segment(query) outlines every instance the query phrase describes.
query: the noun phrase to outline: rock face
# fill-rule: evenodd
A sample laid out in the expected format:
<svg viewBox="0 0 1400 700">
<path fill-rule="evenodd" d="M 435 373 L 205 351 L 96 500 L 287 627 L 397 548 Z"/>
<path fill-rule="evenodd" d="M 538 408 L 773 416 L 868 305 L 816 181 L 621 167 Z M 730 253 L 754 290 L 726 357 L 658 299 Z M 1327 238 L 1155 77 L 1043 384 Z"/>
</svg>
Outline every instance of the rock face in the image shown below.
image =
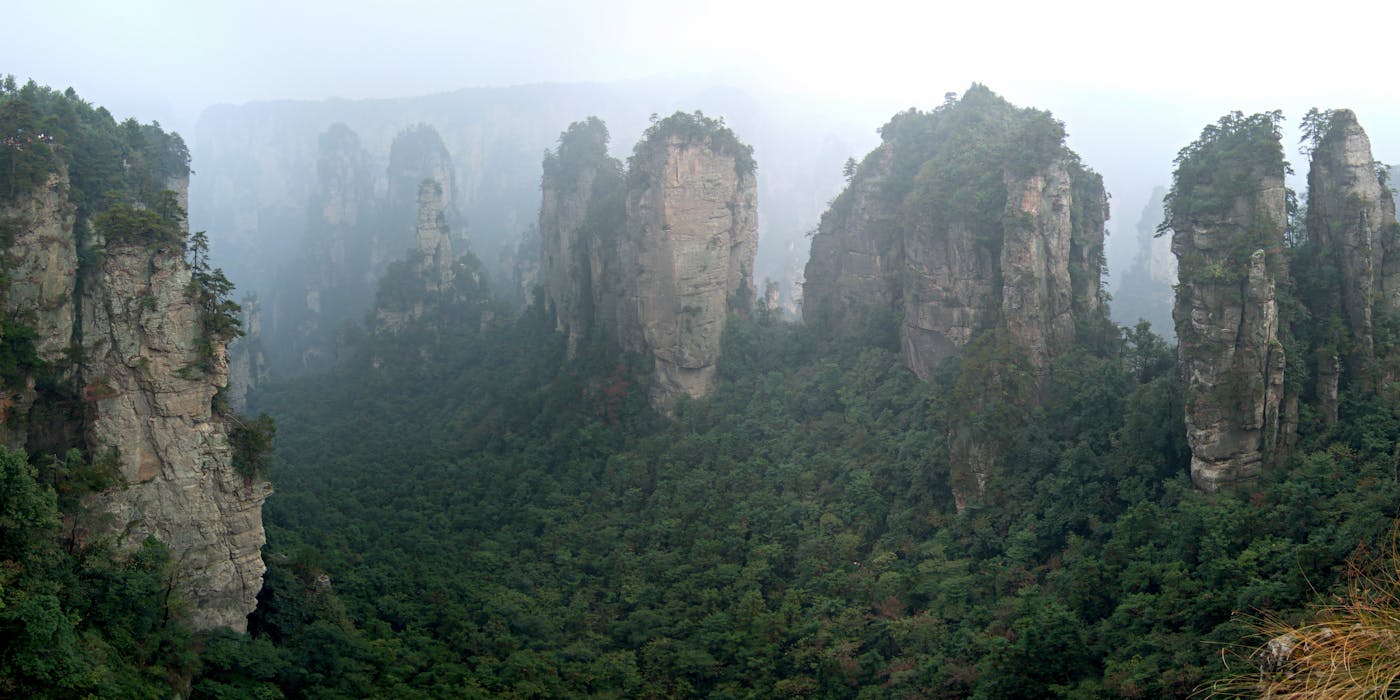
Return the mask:
<svg viewBox="0 0 1400 700">
<path fill-rule="evenodd" d="M 747 311 L 754 298 L 752 267 L 757 245 L 757 198 L 754 174 L 743 171 L 735 155 L 722 152 L 710 143 L 675 134 L 652 134 L 633 165 L 633 180 L 641 183 L 628 189 L 627 224 L 619 249 L 619 271 L 633 271 L 623 280 L 620 317 L 622 345 L 639 353 L 650 352 L 656 363 L 651 398 L 653 405 L 668 408 L 681 396 L 700 397 L 713 391 L 722 335 L 728 313 Z"/>
<path fill-rule="evenodd" d="M 452 246 L 444 212 L 445 206 L 444 189 L 437 181 L 428 179 L 420 184 L 417 201 L 418 207 L 418 220 L 416 228 L 416 239 L 417 264 L 431 292 L 447 288 L 452 283 Z"/>
<path fill-rule="evenodd" d="M 415 229 L 415 247 L 409 253 L 407 260 L 391 264 L 380 285 L 375 308 L 375 331 L 399 334 L 433 311 L 441 312 L 444 305 L 466 300 L 457 293 L 458 272 L 464 272 L 467 278 L 462 283 L 475 287 L 481 284 L 480 274 L 476 270 L 474 256 L 468 256 L 470 263 L 460 262 L 453 257 L 450 227 L 446 224 L 444 190 L 435 180 L 424 180 L 419 185 L 417 223 Z"/>
<path fill-rule="evenodd" d="M 150 251 L 143 246 L 126 244 L 107 247 L 98 283 L 83 299 L 82 339 L 91 360 L 82 373 L 87 395 L 94 399 L 87 435 L 93 454 L 118 453 L 127 488 L 102 493 L 100 499 L 129 542 L 138 543 L 149 534 L 167 544 L 184 571 L 182 587 L 193 608 L 193 623 L 197 630 L 225 626 L 243 631 L 248 613 L 255 607 L 264 567 L 259 551 L 265 540 L 260 507 L 271 491 L 269 483 L 240 476 L 232 466 L 228 420 L 212 413 L 213 395 L 227 383 L 227 363 L 221 346 L 210 359 L 200 357 L 198 312 L 186 292 L 191 274 L 179 251 Z"/>
<path fill-rule="evenodd" d="M 176 584 L 192 606 L 194 628 L 245 628 L 247 615 L 255 606 L 263 572 L 261 506 L 271 490 L 268 482 L 236 473 L 229 437 L 232 418 L 214 411 L 214 397 L 228 382 L 224 339 L 206 337 L 182 243 L 114 238 L 90 220 L 86 256 L 98 262 L 81 269 L 67 174 L 62 171 L 18 204 L 25 223 L 6 252 L 14 284 L 5 298 L 6 312 L 26 318 L 35 332 L 35 353 L 56 368 L 55 386 L 36 393 L 31 379 L 26 397 L 4 423 L 28 426 L 27 436 L 7 428 L 7 440 L 36 453 L 77 446 L 89 459 L 114 458 L 126 485 L 90 496 L 90 506 L 109 515 L 104 526 L 132 547 L 151 534 L 169 546 L 179 572 Z M 183 197 L 187 177 L 166 183 Z M 68 350 L 81 347 L 80 361 L 69 362 Z M 77 395 L 64 399 L 69 386 Z"/>
<path fill-rule="evenodd" d="M 557 329 L 568 336 L 568 356 L 573 357 L 596 323 L 612 328 L 616 323 L 617 300 L 615 291 L 605 295 L 605 289 L 617 287 L 617 282 L 609 279 L 608 265 L 617 263 L 617 238 L 624 223 L 625 209 L 621 163 L 607 155 L 608 131 L 600 119 L 592 118 L 573 124 L 560 138 L 558 149 L 546 156 L 543 167 L 540 219 L 540 273 L 545 309 L 555 317 Z"/>
<path fill-rule="evenodd" d="M 1309 178 L 1307 228 L 1310 243 L 1320 248 L 1322 261 L 1333 273 L 1340 314 L 1347 330 L 1347 337 L 1332 339 L 1332 354 L 1342 348 L 1351 348 L 1344 356 L 1347 379 L 1368 388 L 1375 385 L 1374 320 L 1377 312 L 1389 314 L 1400 310 L 1400 237 L 1397 233 L 1395 203 L 1377 173 L 1368 137 L 1350 110 L 1338 110 L 1326 113 L 1327 125 L 1313 149 Z M 1319 380 L 1329 384 L 1333 400 L 1329 413 L 1334 421 L 1337 372 L 1319 372 Z M 1321 363 L 1336 363 L 1337 357 L 1322 357 Z"/>
<path fill-rule="evenodd" d="M 883 142 L 850 173 L 850 182 L 821 219 L 805 274 L 804 317 L 826 335 L 897 344 L 907 367 L 922 379 L 930 376 L 941 362 L 984 340 L 976 358 L 964 357 L 959 410 L 968 417 L 986 414 L 999 402 L 1034 403 L 1053 358 L 1070 349 L 1082 325 L 1101 319 L 1100 276 L 1107 201 L 1100 176 L 1085 168 L 1063 144 L 1063 127 L 1046 113 L 1016 108 L 977 84 L 963 96 L 927 113 L 912 110 L 899 114 L 880 130 Z M 1003 466 L 1001 443 L 993 431 L 1016 429 L 955 418 L 948 433 L 951 480 L 959 510 L 983 499 L 991 477 Z M 1032 378 L 1028 386 L 1017 384 L 1023 374 Z"/>
<path fill-rule="evenodd" d="M 262 343 L 262 323 L 260 302 L 255 295 L 247 295 L 241 301 L 241 325 L 244 335 L 230 343 L 228 349 L 228 385 L 225 392 L 230 410 L 240 414 L 246 411 L 248 394 L 253 389 L 268 380 L 267 362 Z"/>
<path fill-rule="evenodd" d="M 571 355 L 596 328 L 617 347 L 652 358 L 655 367 L 650 399 L 653 406 L 667 412 L 680 396 L 701 397 L 713 391 L 722 334 L 729 313 L 746 313 L 754 300 L 752 268 L 757 245 L 757 194 L 751 150 L 719 121 L 680 112 L 654 124 L 635 149 L 624 184 L 619 163 L 606 155 L 607 130 L 597 118 L 574 124 L 561 136 L 559 148 L 545 158 L 540 226 L 544 301 L 561 331 L 568 334 Z"/>
<path fill-rule="evenodd" d="M 805 274 L 804 316 L 830 334 L 888 334 L 886 316 L 892 308 L 899 315 L 898 342 L 907 367 L 926 378 L 941 361 L 957 353 L 984 329 L 1003 328 L 1026 349 L 1035 366 L 1042 367 L 1074 339 L 1078 320 L 1098 313 L 1103 230 L 1108 208 L 1100 177 L 1079 165 L 1077 158 L 1063 147 L 1063 129 L 1043 112 L 1016 109 L 983 87 L 975 85 L 965 96 L 930 113 L 903 112 L 881 130 L 884 142 L 859 165 L 848 187 L 821 219 Z M 1037 144 L 1028 149 L 1018 145 L 1029 138 Z"/>
<path fill-rule="evenodd" d="M 0 210 L 0 221 L 16 223 L 7 266 L 10 279 L 5 299 L 6 312 L 23 320 L 34 330 L 34 349 L 39 357 L 48 361 L 57 361 L 70 346 L 76 307 L 74 290 L 78 264 L 74 233 L 75 214 L 68 200 L 69 178 L 65 168 L 49 176 L 44 184 L 12 206 Z M 0 401 L 0 438 L 11 447 L 25 447 L 29 441 L 28 416 L 38 396 L 33 381 L 10 389 Z"/>
<path fill-rule="evenodd" d="M 1193 482 L 1207 492 L 1256 477 L 1269 450 L 1278 443 L 1285 357 L 1280 341 L 1276 286 L 1285 275 L 1281 250 L 1286 219 L 1285 170 L 1278 133 L 1271 114 L 1245 118 L 1236 114 L 1207 129 L 1200 140 L 1182 152 L 1167 209 L 1173 252 L 1178 257 L 1180 278 L 1174 310 L 1181 369 L 1186 383 L 1185 416 Z"/>
</svg>

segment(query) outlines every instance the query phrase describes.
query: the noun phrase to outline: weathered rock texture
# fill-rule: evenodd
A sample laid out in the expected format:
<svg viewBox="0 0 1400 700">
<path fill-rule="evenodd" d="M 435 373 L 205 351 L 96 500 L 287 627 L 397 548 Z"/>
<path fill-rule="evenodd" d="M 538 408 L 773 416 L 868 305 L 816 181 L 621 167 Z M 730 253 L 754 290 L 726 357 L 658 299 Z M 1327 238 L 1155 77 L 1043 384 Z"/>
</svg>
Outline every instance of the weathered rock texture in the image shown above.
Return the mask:
<svg viewBox="0 0 1400 700">
<path fill-rule="evenodd" d="M 977 85 L 962 98 L 930 113 L 903 112 L 881 130 L 884 142 L 861 163 L 848 187 L 821 219 L 805 274 L 804 316 L 829 334 L 888 335 L 886 318 L 892 309 L 901 319 L 896 331 L 907 367 L 926 378 L 941 361 L 957 353 L 981 331 L 1001 326 L 1026 348 L 1035 366 L 1042 367 L 1074 339 L 1078 320 L 1099 313 L 1099 284 L 1107 204 L 1100 177 L 1083 168 L 1063 144 L 1063 129 L 1043 112 L 1016 109 L 984 88 Z"/>
<path fill-rule="evenodd" d="M 417 223 L 415 229 L 415 246 L 408 254 L 407 260 L 392 264 L 382 280 L 376 301 L 374 330 L 396 334 L 401 333 L 432 312 L 441 313 L 446 305 L 466 301 L 467 297 L 458 294 L 457 281 L 458 273 L 465 273 L 463 282 L 473 287 L 481 285 L 480 273 L 476 268 L 474 256 L 466 256 L 470 263 L 456 260 L 453 256 L 450 229 L 446 221 L 444 191 L 441 185 L 433 180 L 423 180 L 419 186 Z"/>
<path fill-rule="evenodd" d="M 650 137 L 632 168 L 644 181 L 628 190 L 626 230 L 619 246 L 619 270 L 635 272 L 623 280 L 620 320 L 623 346 L 637 352 L 649 352 L 656 362 L 652 404 L 668 408 L 680 396 L 701 397 L 713 391 L 722 335 L 729 312 L 746 312 L 753 300 L 752 267 L 757 245 L 757 198 L 754 174 L 743 172 L 734 155 L 725 153 L 706 141 L 675 134 Z"/>
<path fill-rule="evenodd" d="M 255 296 L 249 295 L 240 300 L 243 336 L 231 342 L 228 349 L 228 386 L 224 393 L 231 411 L 242 414 L 246 411 L 248 394 L 255 388 L 268 380 L 267 362 L 262 342 L 262 321 L 260 300 Z"/>
<path fill-rule="evenodd" d="M 652 358 L 655 367 L 650 399 L 657 408 L 668 411 L 680 396 L 701 397 L 713 391 L 721 340 L 728 313 L 747 313 L 754 300 L 752 268 L 757 245 L 757 192 L 751 151 L 720 123 L 698 114 L 676 113 L 649 128 L 631 157 L 624 190 L 617 162 L 606 156 L 607 131 L 596 118 L 573 125 L 561 138 L 560 148 L 546 158 L 540 223 L 545 302 L 568 337 L 571 353 L 595 328 L 620 348 Z"/>
<path fill-rule="evenodd" d="M 36 353 L 55 367 L 53 386 L 37 394 L 31 379 L 23 401 L 13 404 L 5 419 L 7 442 L 39 452 L 78 447 L 91 459 L 115 457 L 126 485 L 91 496 L 93 507 L 108 514 L 106 528 L 132 547 L 151 534 L 169 546 L 178 571 L 177 586 L 192 605 L 193 624 L 198 630 L 224 626 L 243 631 L 263 575 L 261 506 L 271 490 L 268 482 L 236 473 L 228 437 L 231 418 L 214 411 L 214 396 L 227 384 L 227 362 L 223 339 L 204 340 L 200 311 L 191 292 L 191 272 L 181 243 L 103 239 L 103 230 L 93 229 L 85 255 L 99 262 L 80 270 L 74 212 L 66 173 L 61 171 L 43 187 L 19 201 L 24 224 L 5 253 L 13 283 L 5 299 L 6 313 L 24 319 L 34 331 Z M 183 197 L 187 177 L 167 183 Z M 68 350 L 81 347 L 79 362 L 69 362 Z M 27 434 L 11 427 L 27 425 Z"/>
<path fill-rule="evenodd" d="M 1286 219 L 1285 166 L 1275 123 L 1270 115 L 1235 116 L 1207 129 L 1200 140 L 1182 152 L 1167 209 L 1173 251 L 1179 261 L 1179 282 L 1174 310 L 1181 369 L 1186 383 L 1185 416 L 1193 482 L 1209 492 L 1256 477 L 1279 435 L 1285 357 L 1280 339 L 1276 287 L 1285 275 L 1281 250 Z"/>
<path fill-rule="evenodd" d="M 625 207 L 621 163 L 607 155 L 608 133 L 606 127 L 597 117 L 573 124 L 560 138 L 558 148 L 546 156 L 543 166 L 540 220 L 540 274 L 545 309 L 555 317 L 557 329 L 568 336 L 568 356 L 574 356 L 582 342 L 587 339 L 596 322 L 606 329 L 616 326 L 617 297 L 615 290 L 621 281 L 609 279 L 609 265 L 616 265 L 617 239 L 624 225 Z"/>
<path fill-rule="evenodd" d="M 1307 226 L 1308 244 L 1317 247 L 1320 261 L 1330 273 L 1325 285 L 1334 293 L 1346 334 L 1319 342 L 1320 365 L 1335 365 L 1340 359 L 1345 361 L 1347 384 L 1355 382 L 1359 388 L 1373 387 L 1379 379 L 1374 348 L 1374 321 L 1378 315 L 1392 315 L 1400 311 L 1400 235 L 1397 230 L 1394 200 L 1377 172 L 1368 137 L 1350 110 L 1327 112 L 1326 129 L 1313 149 L 1309 178 Z M 1335 422 L 1338 371 L 1318 367 L 1318 395 L 1331 395 L 1332 401 L 1324 413 Z"/>
<path fill-rule="evenodd" d="M 969 387 L 1008 384 L 1012 365 L 1021 366 L 1040 384 L 1054 358 L 1071 347 L 1082 325 L 1101 319 L 1100 278 L 1107 201 L 1100 176 L 1085 168 L 1063 144 L 1063 127 L 1044 112 L 1015 108 L 984 87 L 978 85 L 930 113 L 902 112 L 881 129 L 882 144 L 857 166 L 847 187 L 821 219 L 805 274 L 804 317 L 827 335 L 897 343 L 908 368 L 924 379 L 941 363 L 986 336 L 985 356 L 964 365 Z M 967 390 L 959 409 L 968 420 L 954 420 L 948 440 L 954 492 L 960 509 L 981 498 L 1004 453 L 991 431 L 1015 429 L 973 420 L 1007 399 L 1006 393 Z M 1021 399 L 1036 402 L 1034 385 Z"/>
</svg>

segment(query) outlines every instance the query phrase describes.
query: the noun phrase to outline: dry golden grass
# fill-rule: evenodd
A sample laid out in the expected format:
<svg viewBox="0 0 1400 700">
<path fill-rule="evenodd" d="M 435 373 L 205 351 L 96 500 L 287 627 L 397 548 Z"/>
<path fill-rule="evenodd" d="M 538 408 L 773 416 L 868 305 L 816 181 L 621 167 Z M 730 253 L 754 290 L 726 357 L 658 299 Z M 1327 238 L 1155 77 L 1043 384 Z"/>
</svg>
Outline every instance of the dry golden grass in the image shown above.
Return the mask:
<svg viewBox="0 0 1400 700">
<path fill-rule="evenodd" d="M 1277 700 L 1342 700 L 1400 697 L 1400 557 L 1393 536 L 1390 553 L 1369 559 L 1368 565 L 1349 564 L 1348 591 L 1330 604 L 1320 607 L 1311 616 L 1311 622 L 1295 625 L 1273 616 L 1255 617 L 1251 622 L 1263 644 L 1248 654 L 1241 673 L 1203 689 L 1211 697 L 1244 697 Z"/>
</svg>

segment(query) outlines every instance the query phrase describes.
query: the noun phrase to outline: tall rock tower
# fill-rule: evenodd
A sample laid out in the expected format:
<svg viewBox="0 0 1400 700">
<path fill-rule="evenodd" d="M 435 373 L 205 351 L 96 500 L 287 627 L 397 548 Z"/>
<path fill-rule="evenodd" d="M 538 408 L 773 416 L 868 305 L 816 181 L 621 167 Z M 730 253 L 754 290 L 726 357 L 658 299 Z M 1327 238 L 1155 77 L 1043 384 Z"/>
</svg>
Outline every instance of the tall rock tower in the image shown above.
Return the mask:
<svg viewBox="0 0 1400 700">
<path fill-rule="evenodd" d="M 617 241 L 625 224 L 625 196 L 622 164 L 607 154 L 609 136 L 605 124 L 595 116 L 573 124 L 560 137 L 556 151 L 547 154 L 543 162 L 542 195 L 539 228 L 541 253 L 540 274 L 546 308 L 554 316 L 557 329 L 568 336 L 568 356 L 573 357 L 596 323 L 604 328 L 616 326 L 617 288 L 621 279 L 610 279 L 610 266 L 616 266 Z"/>
<path fill-rule="evenodd" d="M 677 113 L 655 124 L 638 145 L 629 163 L 626 225 L 617 250 L 621 277 L 620 338 L 625 349 L 650 354 L 656 362 L 652 404 L 667 409 L 681 396 L 701 397 L 713 391 L 721 338 L 729 312 L 747 313 L 754 300 L 752 270 L 757 244 L 757 193 L 751 148 L 740 143 L 727 128 L 698 114 Z"/>
<path fill-rule="evenodd" d="M 963 96 L 927 113 L 911 110 L 897 115 L 881 129 L 883 143 L 858 166 L 849 185 L 822 217 L 805 273 L 804 316 L 828 334 L 874 336 L 895 332 L 907 367 L 926 378 L 942 360 L 954 355 L 984 330 L 1002 328 L 1023 347 L 1037 368 L 1070 346 L 1080 321 L 1099 314 L 1103 235 L 1108 209 L 1101 179 L 1063 145 L 1063 127 L 1043 111 L 1016 108 L 983 86 L 975 85 Z M 891 312 L 900 320 L 892 327 L 886 320 Z"/>
<path fill-rule="evenodd" d="M 1338 383 L 1342 380 L 1340 366 L 1345 366 L 1345 383 L 1368 391 L 1384 378 L 1375 354 L 1374 329 L 1376 318 L 1400 313 L 1400 234 L 1393 197 L 1376 169 L 1369 139 L 1350 109 L 1311 113 L 1305 123 L 1312 137 L 1307 216 L 1308 247 L 1316 249 L 1321 267 L 1329 272 L 1326 298 L 1314 300 L 1312 311 L 1316 319 L 1325 319 L 1335 313 L 1343 323 L 1329 326 L 1331 334 L 1318 327 L 1313 338 L 1319 365 L 1317 392 L 1326 421 L 1336 421 Z"/>
<path fill-rule="evenodd" d="M 113 536 L 121 546 L 134 547 L 152 535 L 169 547 L 175 569 L 174 586 L 191 604 L 191 621 L 196 630 L 227 626 L 242 631 L 255 604 L 263 572 L 261 507 L 272 488 L 260 474 L 241 469 L 230 437 L 240 426 L 217 398 L 228 382 L 227 342 L 235 335 L 236 323 L 224 301 L 222 273 L 207 270 L 207 249 L 189 242 L 185 210 L 189 155 L 181 139 L 152 125 L 138 127 L 141 138 L 126 152 L 84 151 L 82 142 L 53 146 L 43 140 L 26 145 L 26 155 L 45 176 L 30 187 L 15 187 L 0 204 L 0 218 L 11 232 L 0 265 L 10 284 L 0 291 L 0 303 L 6 314 L 4 341 L 7 356 L 32 356 L 1 379 L 0 438 L 35 455 L 63 455 L 72 448 L 118 483 L 85 495 L 84 503 L 93 517 L 69 512 L 73 547 L 99 536 Z M 50 104 L 72 99 L 67 113 L 95 130 L 110 127 L 111 117 L 72 97 L 54 94 Z"/>
<path fill-rule="evenodd" d="M 1276 113 L 1245 117 L 1235 112 L 1211 126 L 1178 156 L 1174 185 L 1166 200 L 1166 225 L 1173 232 L 1172 249 L 1179 262 L 1179 281 L 1173 315 L 1179 342 L 1179 360 L 1186 384 L 1185 417 L 1193 480 L 1202 490 L 1211 491 L 1258 476 L 1267 452 L 1278 443 L 1285 357 L 1280 339 L 1276 286 L 1286 276 L 1281 248 L 1287 219 L 1284 162 Z"/>
<path fill-rule="evenodd" d="M 927 379 L 944 360 L 976 347 L 975 357 L 963 356 L 959 411 L 948 436 L 953 492 L 960 509 L 985 497 L 990 478 L 1005 465 L 999 438 L 1016 427 L 976 419 L 1009 402 L 1025 408 L 1035 403 L 1054 359 L 1071 348 L 1080 331 L 1103 318 L 1100 290 L 1104 226 L 1109 210 L 1101 179 L 1064 146 L 1064 127 L 1044 111 L 1016 108 L 982 85 L 974 85 L 959 100 L 951 97 L 932 112 L 905 111 L 881 128 L 882 144 L 851 173 L 851 182 L 822 217 L 806 270 L 804 317 L 826 335 L 898 345 L 907 368 Z"/>
<path fill-rule="evenodd" d="M 698 113 L 678 113 L 654 123 L 633 151 L 625 177 L 618 162 L 606 155 L 607 129 L 596 117 L 572 125 L 560 138 L 560 146 L 544 159 L 540 229 L 544 304 L 568 339 L 570 356 L 595 330 L 618 348 L 650 358 L 655 365 L 650 402 L 661 411 L 669 411 L 680 396 L 701 397 L 713 391 L 721 339 L 729 313 L 747 313 L 754 300 L 752 271 L 757 245 L 757 197 L 753 151 L 720 122 Z"/>
</svg>

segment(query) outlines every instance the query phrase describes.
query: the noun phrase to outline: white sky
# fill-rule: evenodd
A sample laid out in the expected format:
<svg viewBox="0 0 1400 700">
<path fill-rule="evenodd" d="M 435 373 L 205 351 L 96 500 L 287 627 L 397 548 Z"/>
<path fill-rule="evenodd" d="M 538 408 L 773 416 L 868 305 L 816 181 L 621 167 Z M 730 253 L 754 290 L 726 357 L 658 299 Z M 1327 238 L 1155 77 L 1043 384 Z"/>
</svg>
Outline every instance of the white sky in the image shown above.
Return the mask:
<svg viewBox="0 0 1400 700">
<path fill-rule="evenodd" d="M 1223 112 L 1241 98 L 1336 100 L 1396 99 L 1397 9 L 1385 1 L 1311 3 L 1186 0 L 1160 3 L 961 0 L 955 2 L 699 0 L 676 2 L 629 0 L 534 0 L 359 2 L 351 0 L 202 2 L 195 0 L 59 0 L 41 3 L 2 0 L 3 14 L 13 24 L 0 48 L 0 70 L 62 88 L 71 84 L 93 102 L 131 105 L 140 119 L 161 118 L 177 127 L 210 103 L 282 98 L 406 96 L 473 86 L 555 81 L 616 80 L 676 72 L 753 79 L 789 90 L 877 103 L 932 104 L 947 90 L 960 90 L 976 79 L 1018 102 L 1080 88 L 1221 100 Z"/>
<path fill-rule="evenodd" d="M 983 82 L 1016 104 L 1048 109 L 1067 123 L 1071 145 L 1104 174 L 1116 203 L 1111 229 L 1134 225 L 1151 184 L 1167 184 L 1174 152 L 1225 111 L 1284 109 L 1293 124 L 1307 107 L 1353 107 L 1372 136 L 1377 158 L 1400 163 L 1400 4 L 1380 0 L 1301 3 L 1289 1 L 1173 0 L 1169 2 L 973 0 L 902 2 L 883 0 L 768 2 L 761 0 L 502 0 L 363 2 L 352 0 L 87 0 L 0 0 L 0 15 L 8 25 L 0 50 L 0 71 L 60 88 L 69 86 L 121 118 L 153 119 L 189 135 L 200 111 L 211 104 L 273 99 L 400 97 L 478 86 L 547 82 L 606 81 L 669 75 L 700 76 L 762 92 L 776 91 L 839 99 L 874 128 L 898 108 L 935 106 L 947 91 L 963 91 L 972 81 Z M 1110 242 L 1110 257 L 1126 255 L 1121 238 Z"/>
</svg>

